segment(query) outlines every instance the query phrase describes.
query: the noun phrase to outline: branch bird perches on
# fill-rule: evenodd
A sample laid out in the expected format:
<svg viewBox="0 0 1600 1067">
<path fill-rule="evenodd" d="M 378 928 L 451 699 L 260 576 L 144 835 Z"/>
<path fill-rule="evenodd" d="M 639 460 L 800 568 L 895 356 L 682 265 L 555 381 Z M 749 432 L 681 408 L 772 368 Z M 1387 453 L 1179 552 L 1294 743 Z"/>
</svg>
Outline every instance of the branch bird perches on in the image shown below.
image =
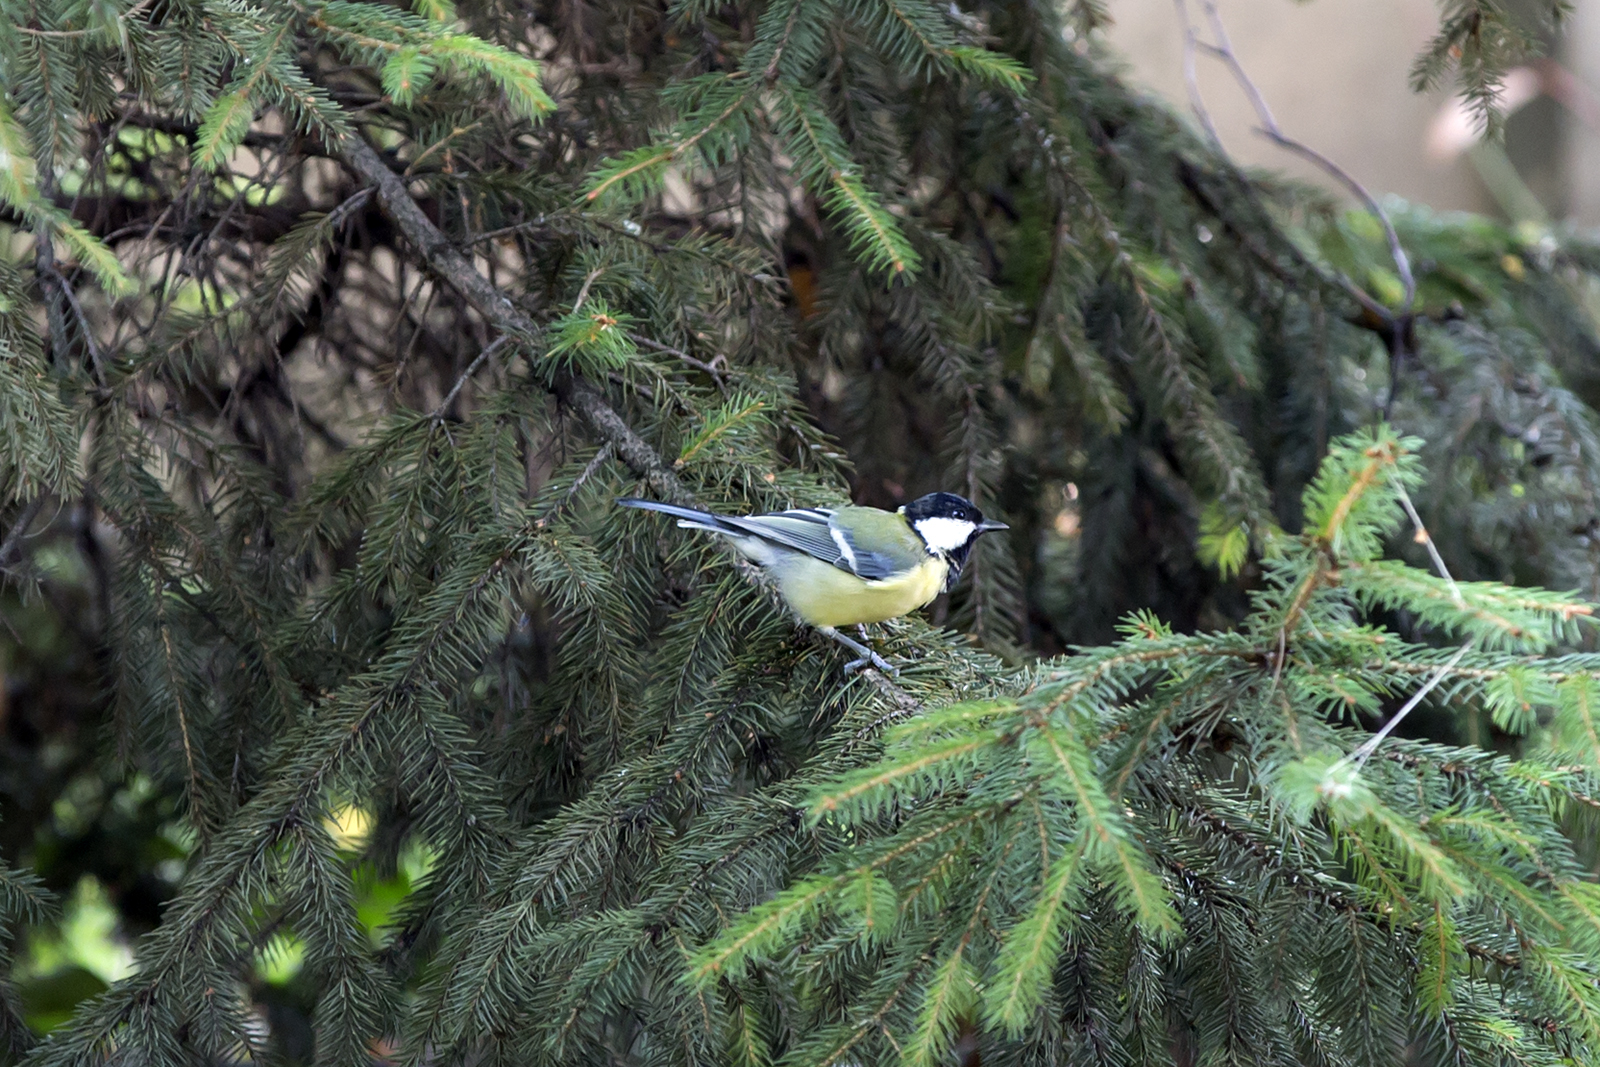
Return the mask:
<svg viewBox="0 0 1600 1067">
<path fill-rule="evenodd" d="M 358 134 L 351 134 L 339 147 L 340 157 L 359 176 L 376 189 L 380 204 L 423 258 L 426 266 L 460 293 L 503 335 L 478 355 L 439 407 L 441 413 L 472 374 L 508 336 L 530 341 L 543 333 L 537 322 L 477 270 L 419 208 L 402 181 Z M 550 377 L 550 389 L 559 401 L 575 410 L 593 435 L 610 448 L 614 454 L 662 500 L 686 507 L 696 502 L 667 463 L 622 418 L 593 384 L 569 370 L 560 370 Z M 876 668 L 881 659 L 858 642 L 830 627 L 817 627 L 816 631 L 874 666 L 860 672 L 887 699 L 903 712 L 920 707 L 915 699 Z M 758 569 L 738 558 L 735 566 L 753 582 L 764 586 Z"/>
</svg>

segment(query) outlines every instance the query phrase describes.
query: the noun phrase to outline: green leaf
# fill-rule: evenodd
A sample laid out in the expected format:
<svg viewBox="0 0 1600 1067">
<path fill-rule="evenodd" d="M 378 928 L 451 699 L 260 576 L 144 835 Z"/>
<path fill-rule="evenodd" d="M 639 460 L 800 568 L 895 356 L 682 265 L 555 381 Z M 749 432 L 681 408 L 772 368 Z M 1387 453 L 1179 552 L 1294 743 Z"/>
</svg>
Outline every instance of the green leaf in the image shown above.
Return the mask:
<svg viewBox="0 0 1600 1067">
<path fill-rule="evenodd" d="M 602 298 L 590 298 L 581 308 L 555 320 L 550 327 L 552 342 L 545 352 L 544 362 L 553 366 L 568 367 L 588 376 L 603 378 L 606 373 L 626 366 L 637 354 L 637 346 L 628 334 L 636 323 L 632 316 L 611 309 Z"/>
<path fill-rule="evenodd" d="M 1150 936 L 1161 940 L 1179 930 L 1168 891 L 1152 868 L 1151 862 L 1128 828 L 1124 815 L 1113 803 L 1098 778 L 1089 752 L 1071 731 L 1045 724 L 1032 733 L 1028 742 L 1034 761 L 1054 769 L 1050 784 L 1072 802 L 1088 843 L 1088 857 L 1107 878 L 1113 895 L 1132 912 L 1141 929 Z"/>
<path fill-rule="evenodd" d="M 431 54 L 444 63 L 466 70 L 476 71 L 485 75 L 501 89 L 515 114 L 526 119 L 538 121 L 556 106 L 543 88 L 541 68 L 536 61 L 471 35 L 449 33 L 431 42 Z"/>
<path fill-rule="evenodd" d="M 413 0 L 413 8 L 420 15 L 434 22 L 453 22 L 456 18 L 456 12 L 453 0 Z"/>
<path fill-rule="evenodd" d="M 208 108 L 202 120 L 192 155 L 195 166 L 207 171 L 214 171 L 228 158 L 244 139 L 254 118 L 255 103 L 245 90 L 235 90 L 220 97 Z"/>
<path fill-rule="evenodd" d="M 1203 564 L 1216 567 L 1223 579 L 1227 580 L 1237 574 L 1248 557 L 1250 542 L 1248 527 L 1240 515 L 1234 514 L 1220 501 L 1211 501 L 1201 514 L 1197 556 Z"/>
<path fill-rule="evenodd" d="M 1415 455 L 1422 443 L 1414 438 L 1401 438 L 1381 424 L 1369 431 L 1352 434 L 1334 441 L 1316 476 L 1305 491 L 1302 502 L 1307 530 L 1326 543 L 1339 558 L 1359 561 L 1372 559 L 1381 552 L 1383 541 L 1402 521 L 1396 485 L 1415 487 L 1422 478 Z"/>
<path fill-rule="evenodd" d="M 64 213 L 51 212 L 47 217 L 55 235 L 59 237 L 79 263 L 91 273 L 106 292 L 114 298 L 132 295 L 137 291 L 137 285 L 124 269 L 115 254 L 100 240 Z"/>
<path fill-rule="evenodd" d="M 1600 772 L 1600 682 L 1587 672 L 1578 672 L 1563 680 L 1556 689 L 1556 712 L 1550 725 L 1551 741 L 1558 751 L 1567 758 L 1578 760 L 1589 770 Z"/>
<path fill-rule="evenodd" d="M 1536 724 L 1539 709 L 1553 705 L 1557 702 L 1556 690 L 1542 673 L 1521 664 L 1512 664 L 1490 681 L 1485 691 L 1486 702 L 1496 726 L 1508 733 L 1519 735 L 1529 733 Z"/>
<path fill-rule="evenodd" d="M 773 407 L 771 398 L 747 394 L 738 394 L 701 416 L 695 429 L 686 439 L 672 465 L 678 469 L 726 458 L 730 455 L 756 448 L 770 430 L 769 414 Z"/>
<path fill-rule="evenodd" d="M 1064 934 L 1073 922 L 1073 913 L 1084 892 L 1085 859 L 1088 853 L 1088 838 L 1081 833 L 1065 853 L 1052 863 L 1042 893 L 1024 918 L 1005 933 L 1002 950 L 993 966 L 993 978 L 985 983 L 985 1013 L 990 1025 L 1003 1030 L 1014 1039 L 1022 1036 L 1052 979 L 1057 964 Z"/>
<path fill-rule="evenodd" d="M 1424 1013 L 1437 1017 L 1450 1008 L 1453 1002 L 1453 986 L 1458 976 L 1464 971 L 1465 951 L 1450 915 L 1449 906 L 1442 902 L 1435 902 L 1431 913 L 1424 918 L 1417 950 L 1418 970 L 1416 985 L 1418 1004 Z"/>
<path fill-rule="evenodd" d="M 0 491 L 10 498 L 34 499 L 49 493 L 68 500 L 79 493 L 83 473 L 79 447 L 80 418 L 63 396 L 62 383 L 33 353 L 14 347 L 0 336 L 0 428 Z"/>
<path fill-rule="evenodd" d="M 1340 586 L 1370 608 L 1400 609 L 1410 612 L 1427 625 L 1469 636 L 1483 647 L 1533 651 L 1544 649 L 1553 641 L 1577 639 L 1577 621 L 1592 618 L 1594 609 L 1570 594 L 1513 587 L 1493 582 L 1454 582 L 1390 559 L 1349 564 L 1340 571 Z"/>
<path fill-rule="evenodd" d="M 842 882 L 839 897 L 839 909 L 842 916 L 854 919 L 864 939 L 873 945 L 887 943 L 896 931 L 900 919 L 897 894 L 893 885 L 878 871 L 862 869 Z"/>
<path fill-rule="evenodd" d="M 0 94 L 0 199 L 19 208 L 36 200 L 35 165 L 27 133 L 16 120 L 7 99 Z"/>
<path fill-rule="evenodd" d="M 1029 86 L 1035 79 L 1033 72 L 1021 63 L 1007 55 L 986 49 L 969 46 L 956 46 L 946 50 L 945 54 L 952 66 L 963 74 L 975 77 L 1018 96 L 1024 94 Z"/>
<path fill-rule="evenodd" d="M 978 997 L 978 978 L 965 954 L 965 940 L 950 951 L 939 964 L 924 990 L 915 1029 L 904 1050 L 901 1061 L 907 1067 L 927 1067 L 942 1062 L 959 1023 L 975 1007 Z"/>
<path fill-rule="evenodd" d="M 397 105 L 406 105 L 412 102 L 417 92 L 425 88 L 436 66 L 434 59 L 414 46 L 407 46 L 396 51 L 384 67 L 381 76 L 384 89 Z"/>
<path fill-rule="evenodd" d="M 741 978 L 751 958 L 770 954 L 801 931 L 809 920 L 819 913 L 850 880 L 849 876 L 839 877 L 818 876 L 800 881 L 767 903 L 748 912 L 732 926 L 693 955 L 684 977 L 695 986 L 705 988 L 723 977 Z"/>
<path fill-rule="evenodd" d="M 807 186 L 819 195 L 832 216 L 845 228 L 855 254 L 871 265 L 895 274 L 915 271 L 921 263 L 895 219 L 884 209 L 879 197 L 862 182 L 859 171 L 837 127 L 806 91 L 781 86 L 772 98 L 775 125 L 794 160 L 794 169 Z"/>
<path fill-rule="evenodd" d="M 977 767 L 977 758 L 992 742 L 988 737 L 959 737 L 922 746 L 897 761 L 874 765 L 847 776 L 836 787 L 820 793 L 809 805 L 812 821 L 835 815 L 846 825 L 875 818 L 901 797 L 913 801 L 918 794 L 937 794 L 965 779 Z"/>
<path fill-rule="evenodd" d="M 1592 959 L 1574 954 L 1557 947 L 1532 945 L 1524 952 L 1523 957 L 1531 977 L 1557 1009 L 1560 1017 L 1581 1039 L 1590 1044 L 1600 1043 L 1600 985 L 1596 981 Z"/>
<path fill-rule="evenodd" d="M 760 1012 L 754 1004 L 742 999 L 729 1010 L 730 1025 L 728 1029 L 729 1049 L 733 1063 L 742 1067 L 767 1067 L 771 1063 L 770 1042 L 766 1034 Z"/>
</svg>

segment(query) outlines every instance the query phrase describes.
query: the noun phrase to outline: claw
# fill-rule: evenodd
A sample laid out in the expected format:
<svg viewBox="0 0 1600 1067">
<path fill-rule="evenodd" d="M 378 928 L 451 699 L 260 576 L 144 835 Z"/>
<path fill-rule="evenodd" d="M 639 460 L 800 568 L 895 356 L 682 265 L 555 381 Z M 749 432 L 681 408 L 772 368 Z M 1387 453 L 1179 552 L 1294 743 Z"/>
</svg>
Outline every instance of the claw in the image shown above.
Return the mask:
<svg viewBox="0 0 1600 1067">
<path fill-rule="evenodd" d="M 817 627 L 818 631 L 857 653 L 859 658 L 847 663 L 844 668 L 844 673 L 848 675 L 862 669 L 869 665 L 892 677 L 899 678 L 899 671 L 884 658 L 863 644 L 845 636 L 833 627 Z"/>
<path fill-rule="evenodd" d="M 866 657 L 851 661 L 844 666 L 843 672 L 848 675 L 871 666 L 892 677 L 899 678 L 899 670 L 878 654 L 870 651 Z"/>
</svg>

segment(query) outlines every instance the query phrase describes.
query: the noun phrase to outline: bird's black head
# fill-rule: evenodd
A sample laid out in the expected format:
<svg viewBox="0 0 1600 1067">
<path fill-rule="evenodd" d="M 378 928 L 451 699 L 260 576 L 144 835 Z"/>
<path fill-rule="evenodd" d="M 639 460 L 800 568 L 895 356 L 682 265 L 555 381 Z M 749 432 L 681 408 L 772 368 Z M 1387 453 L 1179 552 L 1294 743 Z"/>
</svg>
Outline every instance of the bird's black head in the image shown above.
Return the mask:
<svg viewBox="0 0 1600 1067">
<path fill-rule="evenodd" d="M 951 568 L 946 588 L 953 585 L 977 538 L 987 531 L 1008 529 L 1005 523 L 986 521 L 980 510 L 967 499 L 951 493 L 937 492 L 919 498 L 903 506 L 901 510 L 912 527 L 922 539 L 930 551 L 945 558 Z"/>
</svg>

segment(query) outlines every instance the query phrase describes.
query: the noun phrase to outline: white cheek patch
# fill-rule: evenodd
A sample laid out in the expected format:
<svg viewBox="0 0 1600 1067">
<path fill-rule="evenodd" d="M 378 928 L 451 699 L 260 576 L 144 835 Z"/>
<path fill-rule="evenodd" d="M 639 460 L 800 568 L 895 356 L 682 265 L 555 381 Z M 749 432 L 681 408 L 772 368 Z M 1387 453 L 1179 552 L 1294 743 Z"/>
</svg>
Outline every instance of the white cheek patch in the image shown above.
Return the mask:
<svg viewBox="0 0 1600 1067">
<path fill-rule="evenodd" d="M 951 552 L 964 546 L 970 540 L 977 528 L 975 524 L 965 520 L 945 517 L 933 517 L 919 520 L 915 524 L 916 529 L 931 550 L 942 554 Z"/>
</svg>

